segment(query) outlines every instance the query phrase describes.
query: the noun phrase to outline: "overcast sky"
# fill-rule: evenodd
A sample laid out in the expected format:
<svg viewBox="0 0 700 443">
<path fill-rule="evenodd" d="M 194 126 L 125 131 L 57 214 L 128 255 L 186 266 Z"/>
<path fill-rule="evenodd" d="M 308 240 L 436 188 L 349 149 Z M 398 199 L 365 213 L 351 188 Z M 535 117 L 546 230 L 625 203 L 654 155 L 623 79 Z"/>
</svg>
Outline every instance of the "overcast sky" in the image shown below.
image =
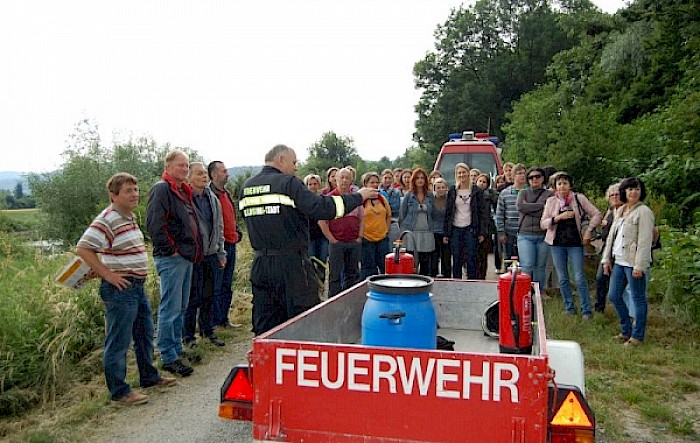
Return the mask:
<svg viewBox="0 0 700 443">
<path fill-rule="evenodd" d="M 414 89 L 412 66 L 434 47 L 433 32 L 461 2 L 456 0 L 196 0 L 118 0 L 1 0 L 0 5 L 0 171 L 43 172 L 60 167 L 67 140 L 78 120 L 89 118 L 98 124 L 104 145 L 111 146 L 114 137 L 150 135 L 158 142 L 194 148 L 208 160 L 222 160 L 229 166 L 262 165 L 265 152 L 275 144 L 284 142 L 295 149 L 300 159 L 306 158 L 307 148 L 328 131 L 353 138 L 359 154 L 369 160 L 401 155 L 411 144 L 416 116 L 413 110 L 421 92 Z M 593 0 L 607 13 L 624 6 L 623 0 Z"/>
</svg>

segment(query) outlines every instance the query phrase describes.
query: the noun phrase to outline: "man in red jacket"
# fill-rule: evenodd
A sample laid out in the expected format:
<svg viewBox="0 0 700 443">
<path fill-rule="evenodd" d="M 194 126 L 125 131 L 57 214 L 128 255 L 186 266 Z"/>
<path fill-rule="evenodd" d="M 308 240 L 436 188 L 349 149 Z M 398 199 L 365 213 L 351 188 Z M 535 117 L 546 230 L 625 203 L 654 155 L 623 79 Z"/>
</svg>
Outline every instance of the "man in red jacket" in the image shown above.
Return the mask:
<svg viewBox="0 0 700 443">
<path fill-rule="evenodd" d="M 222 161 L 212 161 L 208 166 L 208 173 L 211 181 L 210 186 L 211 190 L 217 197 L 221 203 L 224 228 L 224 243 L 226 255 L 226 264 L 224 268 L 219 270 L 220 274 L 216 280 L 217 286 L 214 292 L 214 299 L 212 319 L 215 326 L 232 327 L 237 328 L 243 325 L 229 322 L 228 314 L 233 298 L 232 286 L 236 260 L 236 245 L 242 238 L 242 234 L 236 223 L 235 205 L 225 186 L 229 179 L 229 172 Z"/>
<path fill-rule="evenodd" d="M 181 362 L 181 356 L 192 360 L 191 356 L 184 351 L 182 344 L 183 317 L 188 305 L 193 265 L 202 261 L 202 238 L 199 227 L 199 222 L 193 204 L 192 189 L 186 182 L 189 172 L 189 157 L 184 151 L 174 150 L 167 153 L 165 159 L 165 170 L 160 181 L 153 185 L 150 191 L 147 206 L 147 228 L 152 242 L 155 267 L 160 279 L 160 300 L 158 314 L 158 327 L 157 342 L 164 370 L 184 377 L 192 374 L 193 368 Z"/>
</svg>

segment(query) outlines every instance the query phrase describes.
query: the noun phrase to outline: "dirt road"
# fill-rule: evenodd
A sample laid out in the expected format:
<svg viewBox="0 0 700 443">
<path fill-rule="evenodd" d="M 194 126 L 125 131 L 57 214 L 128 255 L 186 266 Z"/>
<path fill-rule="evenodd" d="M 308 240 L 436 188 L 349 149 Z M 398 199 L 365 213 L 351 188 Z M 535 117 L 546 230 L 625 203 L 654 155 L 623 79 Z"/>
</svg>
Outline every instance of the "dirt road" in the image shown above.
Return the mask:
<svg viewBox="0 0 700 443">
<path fill-rule="evenodd" d="M 250 347 L 250 340 L 245 340 L 241 343 L 226 345 L 226 352 L 209 353 L 209 360 L 195 367 L 195 373 L 189 377 L 180 379 L 179 385 L 169 388 L 162 388 L 155 392 L 149 392 L 150 400 L 146 405 L 130 408 L 116 408 L 100 421 L 105 424 L 94 432 L 95 438 L 90 440 L 108 443 L 141 442 L 195 443 L 222 442 L 247 443 L 252 441 L 252 430 L 249 422 L 236 422 L 220 420 L 217 416 L 219 399 L 219 390 L 231 367 L 237 363 L 245 363 L 245 355 Z"/>
</svg>

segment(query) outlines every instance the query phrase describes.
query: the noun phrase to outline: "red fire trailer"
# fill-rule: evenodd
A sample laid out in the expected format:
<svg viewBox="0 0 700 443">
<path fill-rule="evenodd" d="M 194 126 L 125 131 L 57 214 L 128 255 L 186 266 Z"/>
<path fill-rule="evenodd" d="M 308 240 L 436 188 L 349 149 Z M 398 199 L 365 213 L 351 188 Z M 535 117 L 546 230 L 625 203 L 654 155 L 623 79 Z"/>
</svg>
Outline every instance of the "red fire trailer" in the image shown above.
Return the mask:
<svg viewBox="0 0 700 443">
<path fill-rule="evenodd" d="M 453 351 L 366 346 L 361 344 L 361 318 L 368 290 L 365 281 L 278 327 L 254 339 L 248 365 L 239 365 L 232 370 L 222 388 L 219 415 L 223 418 L 253 421 L 253 438 L 257 441 L 310 442 L 517 442 L 522 443 L 595 442 L 595 418 L 585 399 L 582 353 L 577 343 L 547 339 L 539 292 L 534 285 L 532 325 L 533 343 L 531 354 L 500 354 L 498 339 L 484 333 L 481 322 L 484 311 L 498 298 L 496 281 L 437 280 L 433 283 L 431 294 L 439 328 L 437 334 L 455 342 Z"/>
</svg>

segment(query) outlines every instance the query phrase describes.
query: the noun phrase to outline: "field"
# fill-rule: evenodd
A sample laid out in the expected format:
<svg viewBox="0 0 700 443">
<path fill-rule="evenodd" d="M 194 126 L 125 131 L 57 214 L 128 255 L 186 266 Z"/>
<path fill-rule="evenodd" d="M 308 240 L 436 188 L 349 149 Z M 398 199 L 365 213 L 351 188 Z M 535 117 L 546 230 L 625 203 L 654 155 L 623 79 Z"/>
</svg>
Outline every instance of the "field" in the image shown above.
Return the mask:
<svg viewBox="0 0 700 443">
<path fill-rule="evenodd" d="M 16 209 L 12 210 L 0 210 L 0 231 L 7 223 L 7 227 L 14 231 L 20 232 L 25 236 L 31 235 L 31 233 L 37 229 L 43 221 L 42 215 L 39 209 Z"/>
</svg>

